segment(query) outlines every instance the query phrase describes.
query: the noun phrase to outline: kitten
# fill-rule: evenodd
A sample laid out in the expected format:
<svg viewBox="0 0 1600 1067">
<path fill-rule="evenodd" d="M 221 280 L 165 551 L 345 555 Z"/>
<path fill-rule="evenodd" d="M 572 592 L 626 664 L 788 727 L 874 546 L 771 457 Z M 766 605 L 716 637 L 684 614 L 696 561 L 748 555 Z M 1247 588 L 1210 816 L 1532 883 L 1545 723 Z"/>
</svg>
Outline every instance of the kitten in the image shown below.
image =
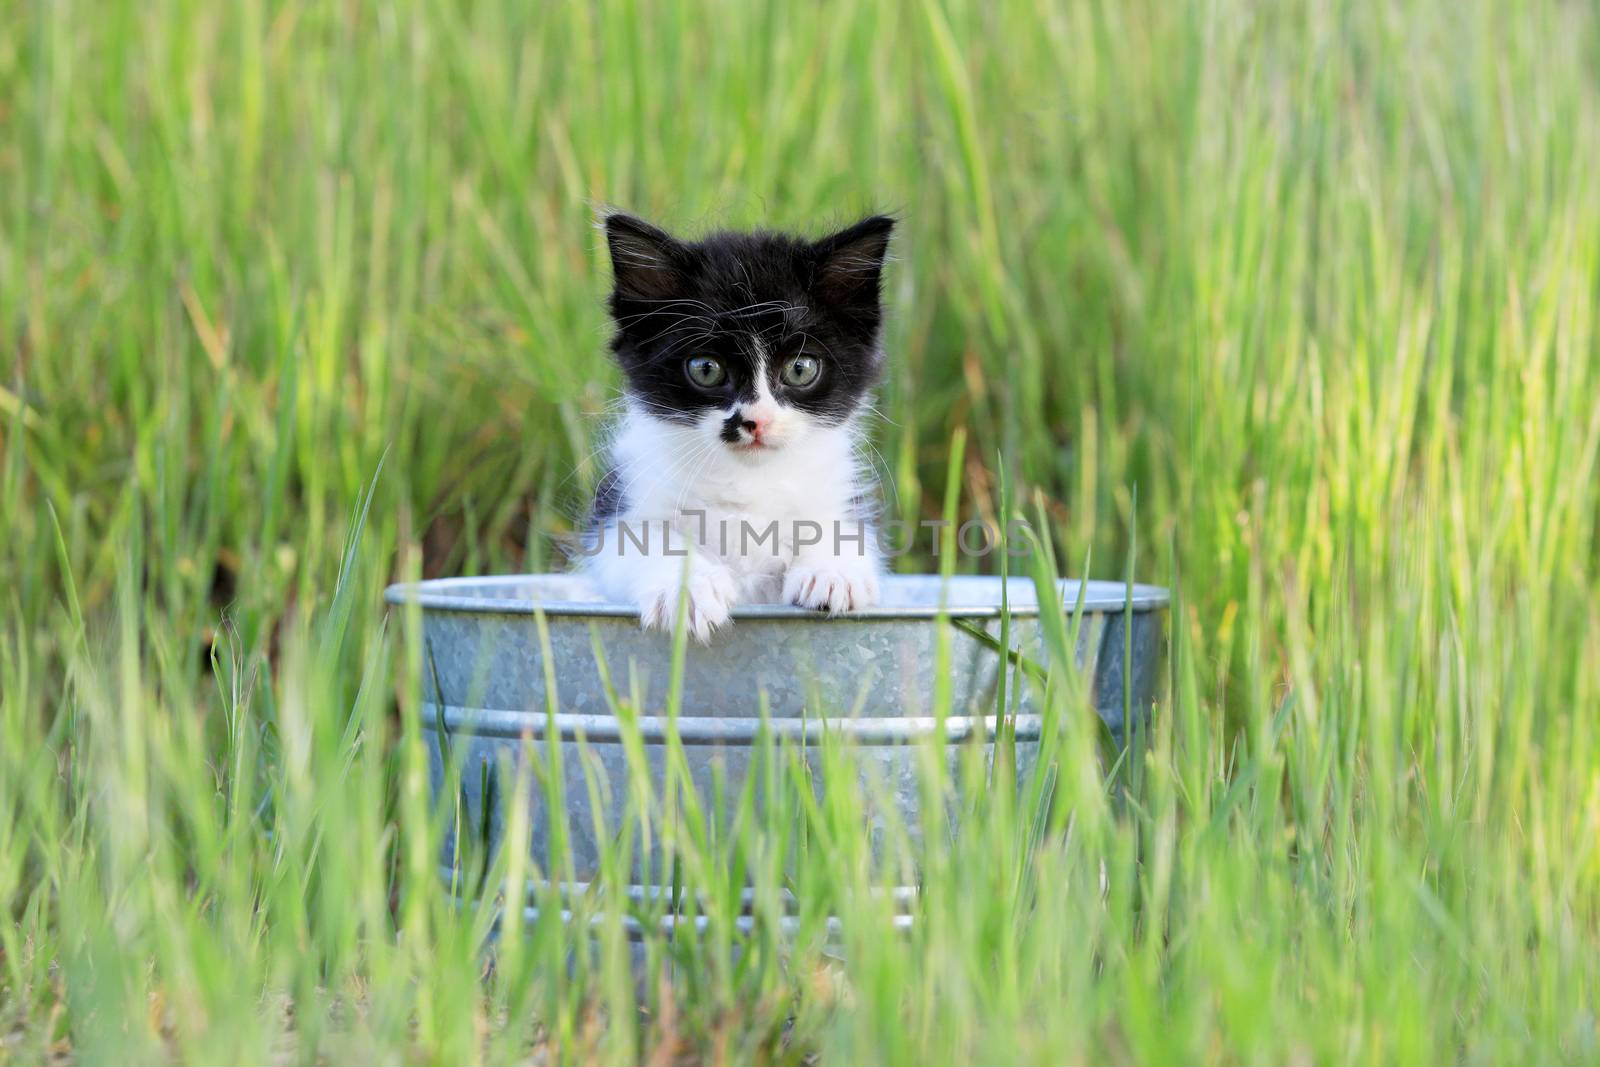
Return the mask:
<svg viewBox="0 0 1600 1067">
<path fill-rule="evenodd" d="M 837 613 L 874 604 L 882 561 L 865 510 L 871 476 L 857 456 L 861 416 L 880 371 L 880 277 L 894 220 L 877 215 L 815 242 L 777 233 L 718 233 L 696 241 L 680 240 L 637 218 L 615 213 L 604 220 L 615 280 L 609 306 L 616 329 L 611 348 L 624 374 L 626 411 L 610 449 L 611 468 L 599 485 L 585 549 L 590 576 L 609 599 L 638 604 L 643 627 L 669 630 L 676 622 L 681 589 L 687 596 L 686 626 L 703 643 L 739 603 L 785 602 Z"/>
</svg>

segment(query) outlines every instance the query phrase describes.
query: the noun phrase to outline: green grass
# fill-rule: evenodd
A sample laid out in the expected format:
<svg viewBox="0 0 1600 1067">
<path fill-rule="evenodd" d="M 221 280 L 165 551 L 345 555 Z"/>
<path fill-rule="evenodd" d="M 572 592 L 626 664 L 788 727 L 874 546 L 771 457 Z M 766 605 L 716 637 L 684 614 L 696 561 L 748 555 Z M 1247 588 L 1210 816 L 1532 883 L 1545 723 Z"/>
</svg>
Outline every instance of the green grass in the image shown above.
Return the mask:
<svg viewBox="0 0 1600 1067">
<path fill-rule="evenodd" d="M 876 1062 L 1594 1062 L 1600 1058 L 1600 320 L 1600 14 L 1584 3 L 1371 4 L 920 0 L 817 5 L 437 3 L 0 0 L 0 1059 L 413 1062 L 678 1057 Z M 900 937 L 852 890 L 876 880 L 846 789 L 806 816 L 808 850 L 749 826 L 742 847 L 770 892 L 784 862 L 810 894 L 807 931 L 787 944 L 765 927 L 736 953 L 726 884 L 708 898 L 712 937 L 651 944 L 651 967 L 681 964 L 639 1013 L 613 907 L 594 942 L 549 925 L 481 949 L 492 914 L 453 911 L 434 881 L 437 840 L 417 726 L 416 620 L 385 617 L 378 591 L 389 578 L 543 568 L 597 475 L 593 452 L 617 378 L 603 359 L 605 266 L 591 214 L 621 204 L 683 228 L 762 223 L 819 229 L 873 207 L 900 212 L 879 449 L 902 518 L 939 515 L 952 440 L 965 431 L 960 511 L 1000 515 L 1002 462 L 1015 499 L 1043 505 L 1063 567 L 1121 580 L 1135 527 L 1141 578 L 1177 588 L 1170 684 L 1149 750 L 1107 785 L 1069 684 L 1055 684 L 1057 798 L 1042 834 L 1000 790 L 974 806 L 954 843 L 931 835 L 917 928 Z M 668 842 L 704 888 L 727 857 L 691 821 Z M 843 960 L 825 954 L 818 917 L 841 913 Z"/>
</svg>

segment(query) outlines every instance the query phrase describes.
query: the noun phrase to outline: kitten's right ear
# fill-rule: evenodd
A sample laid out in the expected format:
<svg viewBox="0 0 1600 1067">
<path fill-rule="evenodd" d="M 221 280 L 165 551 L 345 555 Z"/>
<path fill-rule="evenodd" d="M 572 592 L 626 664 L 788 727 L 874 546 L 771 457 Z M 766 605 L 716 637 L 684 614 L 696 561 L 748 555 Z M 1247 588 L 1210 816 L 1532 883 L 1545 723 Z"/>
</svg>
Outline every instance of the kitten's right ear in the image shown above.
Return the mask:
<svg viewBox="0 0 1600 1067">
<path fill-rule="evenodd" d="M 605 217 L 604 224 L 612 262 L 615 290 L 618 295 L 627 298 L 646 300 L 664 299 L 681 290 L 686 251 L 683 245 L 664 231 L 636 217 L 620 212 Z"/>
</svg>

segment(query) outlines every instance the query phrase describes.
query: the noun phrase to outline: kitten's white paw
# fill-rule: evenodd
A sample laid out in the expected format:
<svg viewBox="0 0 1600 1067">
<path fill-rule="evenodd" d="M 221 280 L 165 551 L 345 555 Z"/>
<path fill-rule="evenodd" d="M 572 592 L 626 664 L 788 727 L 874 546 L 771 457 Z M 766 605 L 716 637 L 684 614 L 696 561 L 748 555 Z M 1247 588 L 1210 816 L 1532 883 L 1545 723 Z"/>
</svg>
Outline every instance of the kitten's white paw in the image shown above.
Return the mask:
<svg viewBox="0 0 1600 1067">
<path fill-rule="evenodd" d="M 701 643 L 707 643 L 715 630 L 728 622 L 731 610 L 737 599 L 737 583 L 726 567 L 691 564 L 686 579 L 680 583 L 676 578 L 655 584 L 642 591 L 639 599 L 641 624 L 644 628 L 670 632 L 677 622 L 680 588 L 687 594 L 686 613 L 684 623 L 690 636 Z"/>
<path fill-rule="evenodd" d="M 835 613 L 864 609 L 877 602 L 879 589 L 876 567 L 870 563 L 839 560 L 829 560 L 816 565 L 796 564 L 790 568 L 784 581 L 783 600 L 801 606 Z"/>
</svg>

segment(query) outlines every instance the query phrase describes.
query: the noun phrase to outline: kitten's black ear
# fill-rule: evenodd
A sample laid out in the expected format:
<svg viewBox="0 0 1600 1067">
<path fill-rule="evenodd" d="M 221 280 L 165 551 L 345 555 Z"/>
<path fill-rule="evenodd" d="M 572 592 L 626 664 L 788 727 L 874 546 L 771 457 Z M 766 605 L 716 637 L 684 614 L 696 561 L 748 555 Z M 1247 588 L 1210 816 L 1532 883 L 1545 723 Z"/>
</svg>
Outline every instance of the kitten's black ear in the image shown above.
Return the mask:
<svg viewBox="0 0 1600 1067">
<path fill-rule="evenodd" d="M 838 304 L 877 307 L 881 272 L 895 220 L 891 217 L 879 215 L 866 218 L 839 232 L 814 242 L 816 265 L 812 286 L 820 295 Z"/>
<path fill-rule="evenodd" d="M 638 218 L 622 213 L 615 213 L 605 217 L 604 224 L 613 267 L 614 284 L 617 295 L 627 298 L 647 300 L 664 299 L 681 290 L 683 269 L 687 259 L 684 246 L 664 231 Z"/>
</svg>

